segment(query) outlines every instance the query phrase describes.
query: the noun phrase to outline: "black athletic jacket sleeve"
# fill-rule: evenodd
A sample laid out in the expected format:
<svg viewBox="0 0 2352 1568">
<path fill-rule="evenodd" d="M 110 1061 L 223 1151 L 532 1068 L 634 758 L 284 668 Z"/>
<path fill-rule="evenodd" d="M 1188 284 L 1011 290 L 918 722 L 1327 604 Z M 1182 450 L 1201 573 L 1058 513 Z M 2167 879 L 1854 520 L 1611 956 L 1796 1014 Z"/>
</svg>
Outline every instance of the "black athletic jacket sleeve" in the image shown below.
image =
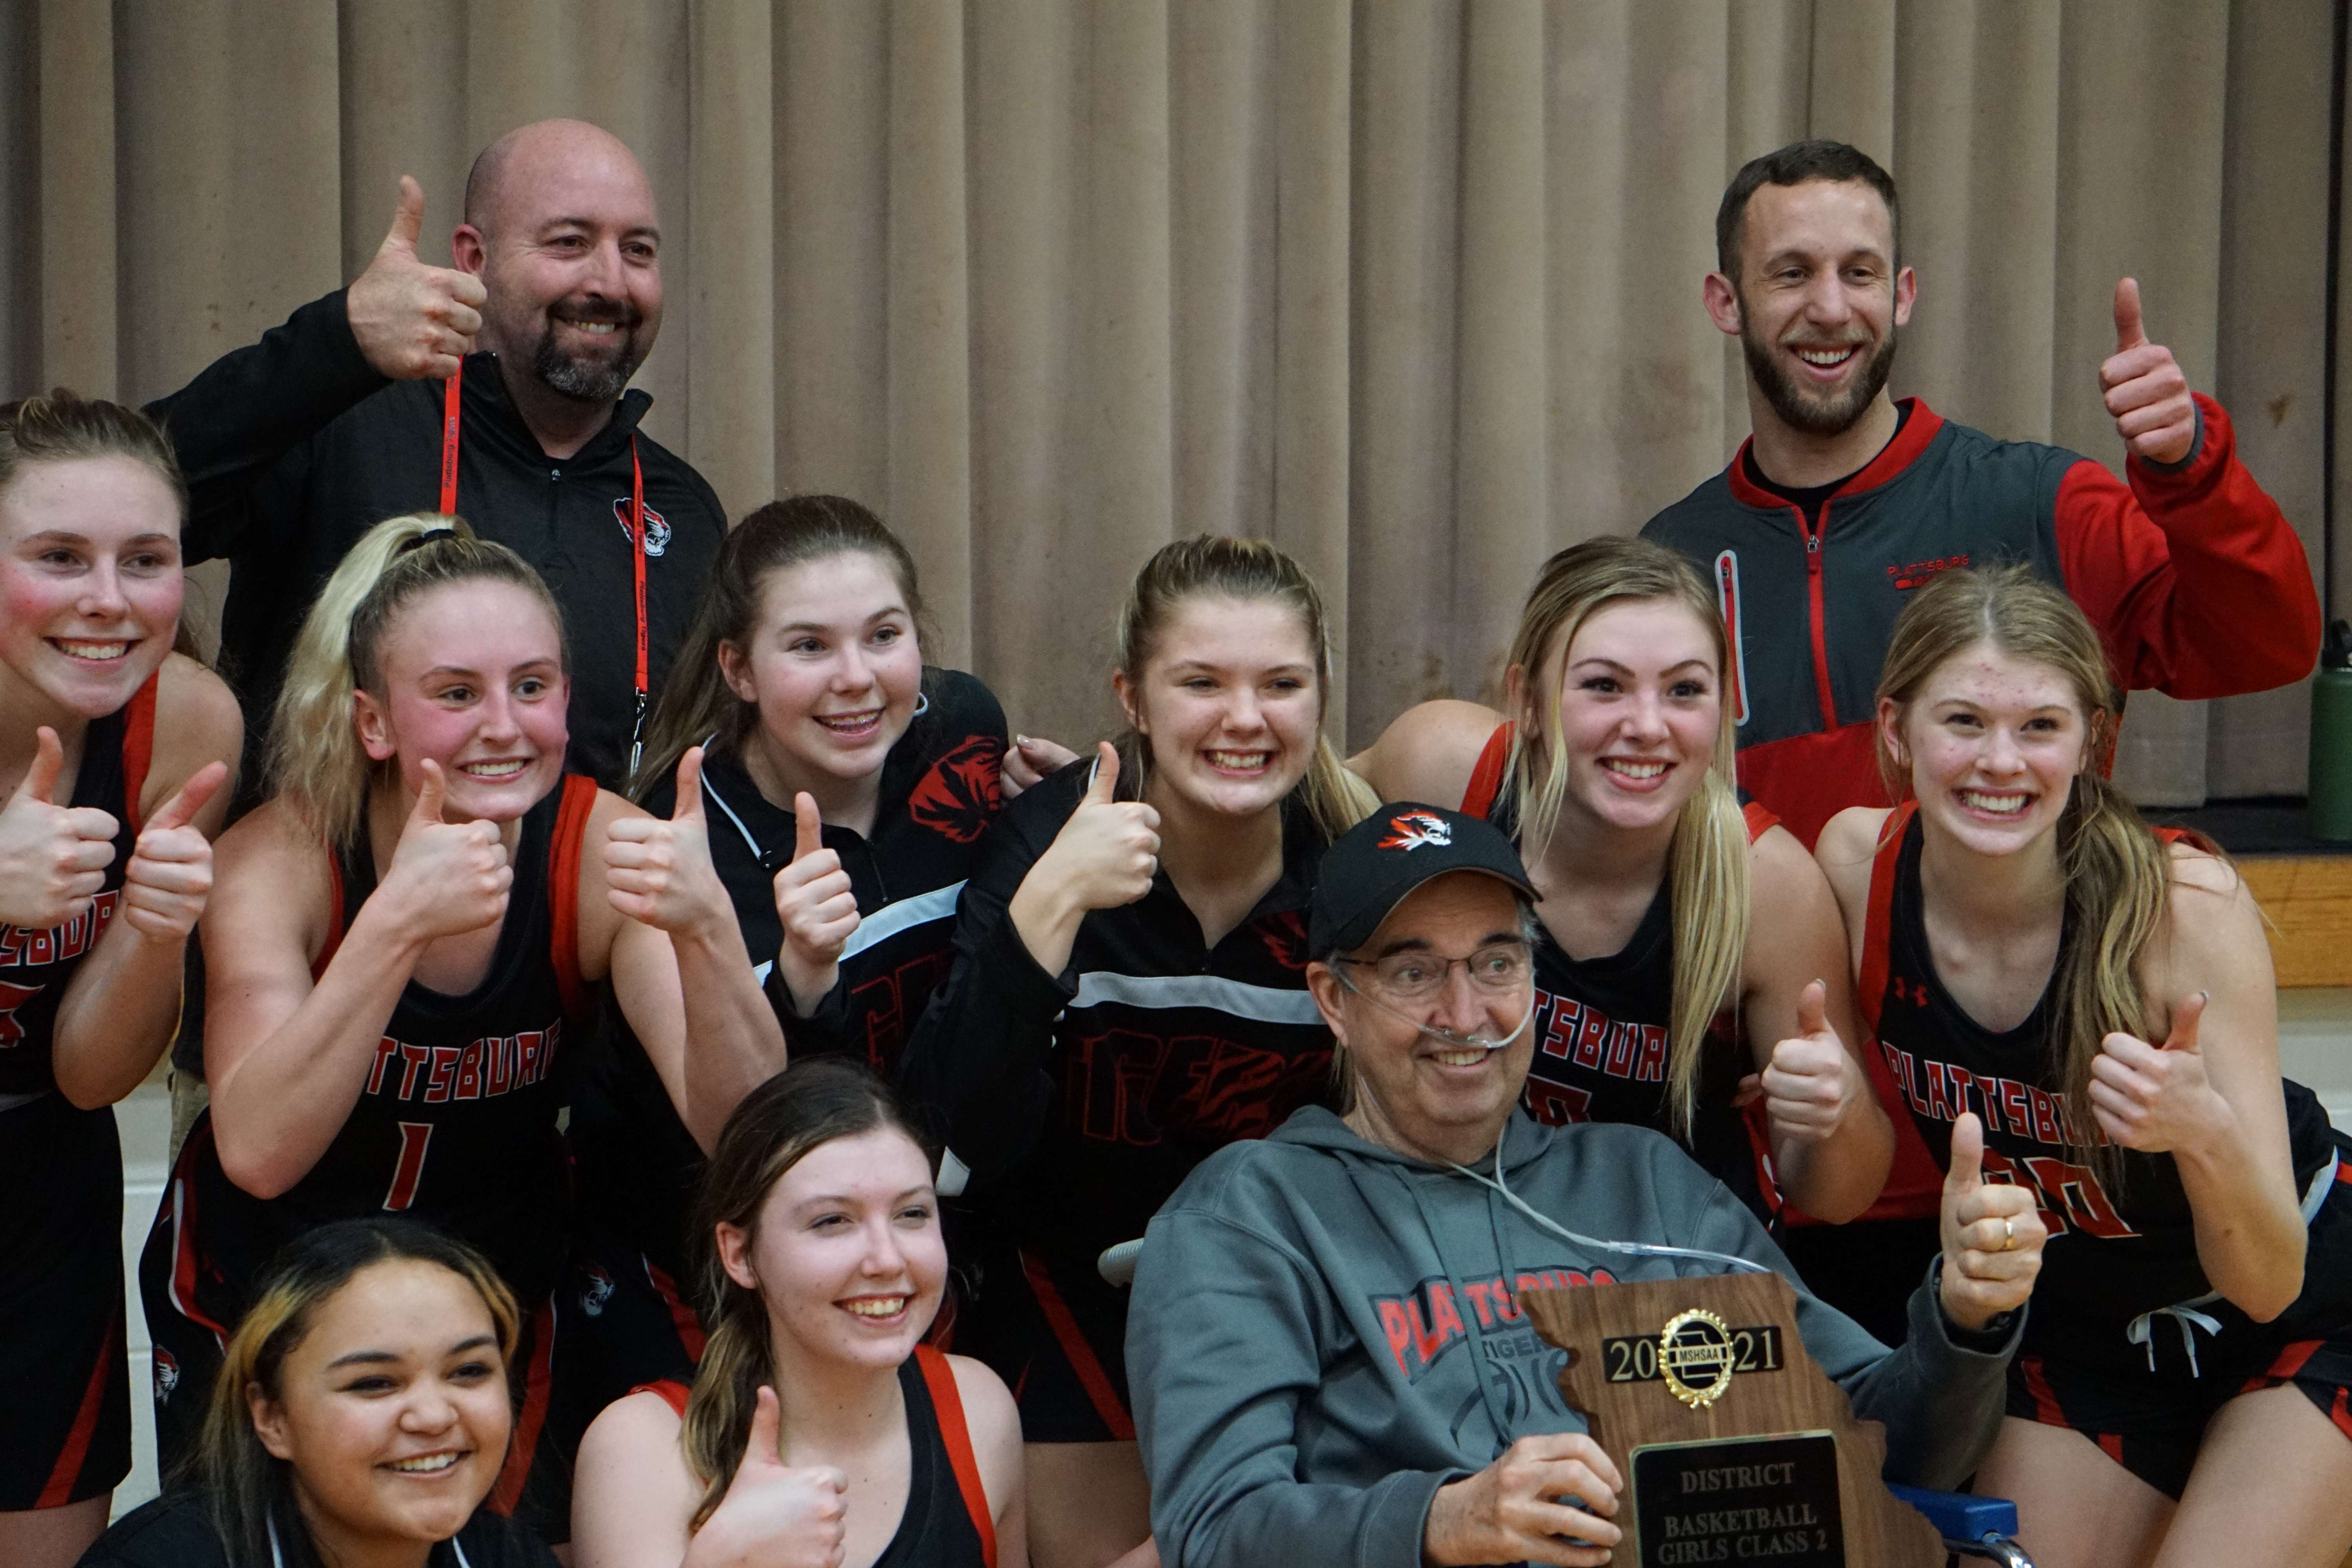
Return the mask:
<svg viewBox="0 0 2352 1568">
<path fill-rule="evenodd" d="M 184 558 L 192 563 L 229 555 L 237 548 L 252 516 L 251 491 L 258 477 L 358 403 L 391 384 L 368 363 L 350 326 L 343 291 L 339 290 L 304 306 L 254 344 L 227 353 L 180 391 L 148 405 L 145 411 L 166 426 L 190 488 L 192 507 L 184 537 Z"/>
<path fill-rule="evenodd" d="M 1007 804 L 990 831 L 981 861 L 959 899 L 953 969 L 908 1042 L 898 1072 L 898 1088 L 974 1175 L 983 1181 L 1011 1168 L 1033 1149 L 1043 1128 L 1052 1088 L 1047 1074 L 1056 1016 L 1077 994 L 1075 969 L 1049 975 L 1031 954 L 1010 917 L 1009 902 L 1083 797 L 1091 761 L 1083 758 Z"/>
</svg>

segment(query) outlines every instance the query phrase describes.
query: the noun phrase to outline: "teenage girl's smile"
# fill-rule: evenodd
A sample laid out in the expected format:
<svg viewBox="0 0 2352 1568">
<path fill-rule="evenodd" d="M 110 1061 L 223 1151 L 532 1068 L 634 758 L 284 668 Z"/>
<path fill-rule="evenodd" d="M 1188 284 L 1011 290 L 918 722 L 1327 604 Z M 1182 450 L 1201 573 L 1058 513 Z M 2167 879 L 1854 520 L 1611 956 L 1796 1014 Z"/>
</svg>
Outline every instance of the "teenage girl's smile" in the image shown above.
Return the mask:
<svg viewBox="0 0 2352 1568">
<path fill-rule="evenodd" d="M 1270 808 L 1291 792 L 1312 762 L 1321 710 L 1315 650 L 1295 610 L 1279 602 L 1198 595 L 1174 608 L 1137 681 L 1119 674 L 1114 679 L 1135 729 L 1150 742 L 1150 791 L 1166 791 L 1188 805 L 1227 816 L 1244 816 Z"/>
<path fill-rule="evenodd" d="M 166 656 L 184 595 L 176 523 L 179 503 L 167 484 L 145 465 L 127 458 L 110 456 L 32 464 L 0 498 L 0 661 L 65 711 L 92 719 L 121 708 Z"/>
<path fill-rule="evenodd" d="M 1906 710 L 1884 703 L 1881 721 L 1892 752 L 1908 763 L 1914 792 L 1927 811 L 1964 847 L 1983 854 L 2011 854 L 2054 828 L 2086 756 L 2087 726 L 2063 676 L 1980 644 L 1952 658 L 1932 673 Z"/>
<path fill-rule="evenodd" d="M 854 1296 L 840 1300 L 836 1304 L 866 1325 L 894 1330 L 902 1325 L 914 1297 L 911 1292 L 901 1291 L 888 1294 Z"/>
<path fill-rule="evenodd" d="M 1605 604 L 1579 624 L 1559 664 L 1558 710 L 1560 736 L 1570 762 L 1567 804 L 1618 828 L 1637 828 L 1668 824 L 1698 784 L 1712 757 L 1721 713 L 1712 633 L 1687 606 L 1667 600 L 1622 600 Z"/>
</svg>

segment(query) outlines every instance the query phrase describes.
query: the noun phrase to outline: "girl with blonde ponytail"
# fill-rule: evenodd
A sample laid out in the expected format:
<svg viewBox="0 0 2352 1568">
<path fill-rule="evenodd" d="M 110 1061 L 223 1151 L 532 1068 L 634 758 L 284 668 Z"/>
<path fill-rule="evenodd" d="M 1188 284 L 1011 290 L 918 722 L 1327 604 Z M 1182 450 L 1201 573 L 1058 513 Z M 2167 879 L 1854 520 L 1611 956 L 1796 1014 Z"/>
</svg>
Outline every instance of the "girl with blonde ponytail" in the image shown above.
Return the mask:
<svg viewBox="0 0 2352 1568">
<path fill-rule="evenodd" d="M 2105 776 L 2118 707 L 2100 636 L 2067 595 L 2021 567 L 1946 572 L 1915 595 L 1896 623 L 1878 690 L 1879 755 L 1896 809 L 1850 809 L 1830 821 L 1816 849 L 1845 915 L 1863 1008 L 1897 1074 L 1912 1123 L 1950 1182 L 2013 1181 L 2033 1189 L 2048 1235 L 1999 1440 L 1976 1485 L 2019 1502 L 2021 1542 L 2042 1563 L 2337 1563 L 2352 1536 L 2352 1173 L 2338 1163 L 2346 1145 L 2309 1091 L 2279 1077 L 2275 991 L 2259 910 L 2225 858 L 2193 836 L 2151 829 Z M 1962 1241 L 1997 1268 L 2014 1239 L 1979 1222 Z"/>
<path fill-rule="evenodd" d="M 1507 714 L 1469 701 L 1436 700 L 1410 710 L 1351 764 L 1386 798 L 1423 800 L 1486 816 L 1513 832 L 1538 891 L 1537 1049 L 1523 1100 L 1538 1120 L 1634 1121 L 1671 1133 L 1769 1221 L 1783 1194 L 1810 1216 L 1850 1219 L 1875 1198 L 1892 1154 L 1892 1129 L 1860 1062 L 1834 903 L 1803 848 L 1759 806 L 1742 807 L 1732 782 L 1737 697 L 1722 622 L 1705 584 L 1679 555 L 1641 540 L 1605 535 L 1555 553 L 1531 589 L 1507 659 Z"/>
<path fill-rule="evenodd" d="M 1139 571 L 1118 624 L 1113 685 L 1128 731 L 1008 804 L 961 900 L 954 969 L 908 1045 L 899 1083 L 917 1110 L 934 1117 L 1003 1246 L 956 1336 L 1020 1390 L 1031 1487 L 1030 1540 L 1044 1568 L 1097 1568 L 1148 1545 L 1150 1517 L 1125 1381 L 1124 1251 L 1195 1164 L 1225 1142 L 1271 1132 L 1295 1109 L 1328 1094 L 1332 1043 L 1305 984 L 1305 913 L 1321 850 L 1374 805 L 1323 737 L 1332 670 L 1321 595 L 1296 561 L 1264 541 L 1203 535 L 1164 545 Z"/>
<path fill-rule="evenodd" d="M 561 615 L 542 581 L 521 558 L 449 516 L 418 515 L 380 522 L 339 566 L 308 616 L 280 696 L 269 747 L 272 796 L 222 836 L 219 878 L 204 931 L 210 991 L 204 1038 L 210 1105 L 190 1131 L 141 1262 L 141 1288 L 158 1362 L 158 1443 L 168 1464 L 195 1441 L 204 1391 L 268 1259 L 291 1238 L 325 1223 L 377 1213 L 396 1213 L 445 1228 L 481 1250 L 524 1307 L 522 1415 L 495 1499 L 560 1541 L 568 1518 L 568 1434 L 551 1427 L 593 1360 L 556 1352 L 554 1300 L 571 1242 L 569 1161 L 559 1123 L 578 1037 L 592 1018 L 591 989 L 606 981 L 688 1129 L 712 1140 L 740 1093 L 782 1066 L 783 1041 L 755 980 L 695 809 L 661 821 L 566 771 L 568 664 Z M 690 787 L 698 751 L 679 763 Z"/>
<path fill-rule="evenodd" d="M 646 1384 L 608 1406 L 582 1439 L 573 1520 L 574 1568 L 719 1568 L 746 1563 L 841 1568 L 1026 1568 L 1020 1427 L 1011 1394 L 987 1366 L 921 1343 L 940 1306 L 947 1266 L 930 1156 L 885 1087 L 859 1065 L 822 1057 L 800 1062 L 746 1097 L 724 1130 L 701 1178 L 693 1232 L 709 1334 L 691 1390 L 677 1380 Z"/>
</svg>

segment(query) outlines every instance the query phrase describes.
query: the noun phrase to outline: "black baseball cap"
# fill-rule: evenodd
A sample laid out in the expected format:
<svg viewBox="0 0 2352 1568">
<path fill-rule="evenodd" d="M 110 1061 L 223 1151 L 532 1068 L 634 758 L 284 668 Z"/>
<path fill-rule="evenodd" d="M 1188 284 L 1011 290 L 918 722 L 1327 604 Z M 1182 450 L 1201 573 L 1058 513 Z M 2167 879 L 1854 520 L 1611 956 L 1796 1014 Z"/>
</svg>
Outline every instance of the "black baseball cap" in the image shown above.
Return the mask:
<svg viewBox="0 0 2352 1568">
<path fill-rule="evenodd" d="M 1310 909 L 1308 952 L 1318 960 L 1363 945 L 1406 895 L 1433 878 L 1454 871 L 1475 871 L 1501 880 L 1530 903 L 1538 899 L 1515 846 L 1499 829 L 1482 818 L 1419 803 L 1400 802 L 1384 805 L 1331 845 L 1321 858 Z"/>
</svg>

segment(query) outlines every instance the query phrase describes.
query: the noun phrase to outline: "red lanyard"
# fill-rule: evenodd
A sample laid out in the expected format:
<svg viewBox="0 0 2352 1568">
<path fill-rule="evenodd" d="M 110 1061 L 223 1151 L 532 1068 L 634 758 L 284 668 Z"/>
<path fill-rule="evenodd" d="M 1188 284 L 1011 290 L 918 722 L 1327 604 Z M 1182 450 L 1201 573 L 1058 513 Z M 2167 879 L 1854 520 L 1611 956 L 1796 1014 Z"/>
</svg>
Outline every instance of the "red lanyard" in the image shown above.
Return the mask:
<svg viewBox="0 0 2352 1568">
<path fill-rule="evenodd" d="M 636 442 L 631 435 L 632 478 L 631 538 L 635 627 L 635 704 L 629 772 L 634 776 L 641 759 L 643 729 L 649 700 L 648 626 L 646 572 L 646 533 L 643 475 Z M 445 381 L 439 509 L 444 514 L 456 515 L 461 405 L 462 361 L 458 370 Z"/>
</svg>

